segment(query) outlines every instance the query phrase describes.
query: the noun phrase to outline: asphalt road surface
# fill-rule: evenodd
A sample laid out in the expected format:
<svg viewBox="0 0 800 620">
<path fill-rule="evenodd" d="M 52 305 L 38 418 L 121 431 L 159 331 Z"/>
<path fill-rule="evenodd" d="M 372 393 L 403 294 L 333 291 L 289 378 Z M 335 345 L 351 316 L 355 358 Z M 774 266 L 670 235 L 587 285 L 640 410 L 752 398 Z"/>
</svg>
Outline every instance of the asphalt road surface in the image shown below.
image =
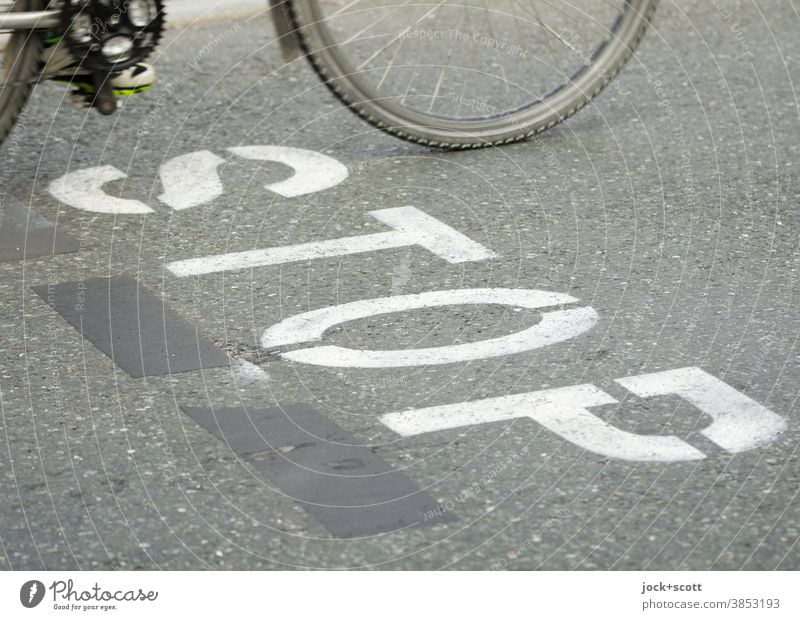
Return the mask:
<svg viewBox="0 0 800 620">
<path fill-rule="evenodd" d="M 800 569 L 800 413 L 798 409 L 800 305 L 800 128 L 795 84 L 800 78 L 799 8 L 796 2 L 665 0 L 640 52 L 597 103 L 533 142 L 473 152 L 445 153 L 407 144 L 368 127 L 336 102 L 301 60 L 282 67 L 267 16 L 213 20 L 170 32 L 154 61 L 161 82 L 110 119 L 70 108 L 60 85 L 39 86 L 18 130 L 2 148 L 4 204 L 0 254 L 0 407 L 0 567 L 7 569 L 259 569 L 370 567 L 388 569 Z"/>
</svg>

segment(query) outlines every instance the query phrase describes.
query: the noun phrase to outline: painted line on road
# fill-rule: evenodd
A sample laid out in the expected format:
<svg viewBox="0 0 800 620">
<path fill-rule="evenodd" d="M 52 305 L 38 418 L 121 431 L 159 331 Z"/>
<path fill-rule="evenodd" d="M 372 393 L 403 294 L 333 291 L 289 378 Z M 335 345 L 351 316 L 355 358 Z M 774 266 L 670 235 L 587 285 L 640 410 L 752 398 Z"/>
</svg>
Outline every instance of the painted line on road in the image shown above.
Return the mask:
<svg viewBox="0 0 800 620">
<path fill-rule="evenodd" d="M 293 174 L 286 180 L 276 183 L 266 185 L 265 188 L 284 197 L 295 197 L 327 190 L 343 182 L 349 175 L 349 170 L 345 165 L 330 156 L 314 151 L 294 147 L 271 145 L 234 146 L 226 150 L 237 156 L 245 159 L 266 162 L 276 162 L 292 168 Z"/>
<path fill-rule="evenodd" d="M 70 324 L 132 377 L 157 376 L 229 365 L 229 356 L 198 334 L 197 330 L 167 306 L 163 300 L 149 292 L 134 277 L 123 276 L 55 284 L 32 288 L 35 292 Z"/>
<path fill-rule="evenodd" d="M 438 220 L 411 206 L 368 212 L 371 216 L 394 229 L 393 231 L 285 246 L 216 255 L 178 261 L 169 263 L 166 268 L 178 277 L 196 276 L 266 266 L 356 254 L 419 245 L 452 264 L 490 259 L 496 256 L 493 252 Z"/>
<path fill-rule="evenodd" d="M 741 452 L 767 445 L 788 427 L 787 420 L 713 376 L 697 367 L 683 368 L 617 379 L 618 383 L 639 397 L 646 398 L 674 394 L 686 400 L 711 418 L 713 422 L 699 432 L 720 447 L 731 453 Z"/>
<path fill-rule="evenodd" d="M 227 148 L 230 153 L 243 159 L 276 163 L 291 168 L 292 174 L 282 181 L 265 185 L 266 189 L 284 197 L 291 198 L 327 190 L 343 182 L 349 175 L 349 169 L 335 158 L 318 152 L 294 147 L 271 145 L 250 145 Z M 162 164 L 159 173 L 164 190 L 158 200 L 176 210 L 183 210 L 211 203 L 225 192 L 219 169 L 227 161 L 207 150 L 201 150 L 174 157 Z M 128 178 L 126 173 L 109 164 L 69 172 L 51 182 L 47 189 L 51 195 L 63 204 L 89 212 L 116 215 L 138 215 L 152 213 L 155 211 L 141 201 L 108 194 L 102 188 L 108 183 Z"/>
<path fill-rule="evenodd" d="M 297 362 L 334 367 L 380 368 L 436 365 L 492 358 L 524 352 L 556 344 L 575 337 L 591 329 L 600 318 L 591 306 L 545 312 L 538 323 L 529 328 L 504 336 L 468 343 L 421 349 L 377 350 L 359 350 L 336 346 L 319 346 L 283 353 L 281 357 Z M 265 331 L 261 340 L 261 346 L 267 349 L 321 339 L 326 330 L 346 322 L 386 314 L 427 308 L 469 304 L 494 304 L 531 309 L 537 309 L 579 302 L 578 299 L 562 294 L 539 290 L 490 288 L 445 290 L 357 301 L 315 310 L 287 318 Z"/>
<path fill-rule="evenodd" d="M 635 434 L 614 427 L 590 412 L 587 408 L 618 403 L 616 399 L 593 385 L 585 384 L 571 387 L 553 389 L 387 414 L 380 418 L 383 423 L 402 436 L 413 436 L 425 433 L 521 418 L 530 418 L 564 439 L 586 450 L 611 458 L 633 461 L 666 462 L 704 459 L 706 455 L 675 436 L 656 436 Z"/>
<path fill-rule="evenodd" d="M 591 413 L 587 408 L 618 403 L 615 398 L 593 385 L 580 385 L 389 413 L 380 418 L 382 423 L 404 437 L 529 417 L 554 433 L 584 449 L 606 457 L 632 461 L 668 462 L 704 459 L 706 455 L 678 437 L 637 434 L 618 429 Z M 738 453 L 766 446 L 788 428 L 787 420 L 696 366 L 671 370 L 615 380 L 634 394 L 646 398 L 673 394 L 685 399 L 714 422 L 697 431 L 728 452 Z"/>
<path fill-rule="evenodd" d="M 159 200 L 176 210 L 182 210 L 207 204 L 222 195 L 224 191 L 223 184 L 218 172 L 219 167 L 225 163 L 224 159 L 207 150 L 202 150 L 175 157 L 163 164 L 159 172 L 165 191 L 159 196 Z"/>
<path fill-rule="evenodd" d="M 44 257 L 77 252 L 80 248 L 79 242 L 59 231 L 53 223 L 38 214 L 16 199 L 5 195 L 0 206 L 0 262 L 5 262 Z"/>
<path fill-rule="evenodd" d="M 356 438 L 307 405 L 294 404 L 282 407 L 260 408 L 216 408 L 181 407 L 183 411 L 199 424 L 221 439 L 253 468 L 263 474 L 335 536 L 339 538 L 365 537 L 425 524 L 451 521 L 452 517 L 440 509 L 437 502 L 411 479 L 374 454 L 368 446 L 361 446 Z M 438 516 L 429 518 L 432 511 Z"/>
<path fill-rule="evenodd" d="M 62 203 L 80 210 L 97 213 L 121 215 L 126 214 L 142 214 L 153 213 L 152 209 L 139 200 L 126 199 L 106 193 L 102 188 L 106 183 L 127 178 L 127 174 L 110 165 L 105 165 L 80 170 L 68 173 L 50 183 L 48 190 L 52 196 Z"/>
</svg>

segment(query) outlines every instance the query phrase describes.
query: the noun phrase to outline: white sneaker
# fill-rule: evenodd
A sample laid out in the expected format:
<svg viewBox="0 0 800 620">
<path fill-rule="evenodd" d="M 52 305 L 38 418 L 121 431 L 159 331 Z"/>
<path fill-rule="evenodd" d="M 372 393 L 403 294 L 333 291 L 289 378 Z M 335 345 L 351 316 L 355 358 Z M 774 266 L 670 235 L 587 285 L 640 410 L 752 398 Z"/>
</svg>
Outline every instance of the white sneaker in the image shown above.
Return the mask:
<svg viewBox="0 0 800 620">
<path fill-rule="evenodd" d="M 122 72 L 112 79 L 112 86 L 116 95 L 132 95 L 143 91 L 149 89 L 156 80 L 156 73 L 152 66 L 143 63 L 139 63 Z"/>
<path fill-rule="evenodd" d="M 139 63 L 114 76 L 111 83 L 115 96 L 121 96 L 132 95 L 149 89 L 156 80 L 155 70 L 149 65 L 143 63 Z M 94 94 L 95 90 L 91 75 L 78 70 L 78 73 L 63 72 L 51 79 L 71 84 L 86 94 Z"/>
</svg>

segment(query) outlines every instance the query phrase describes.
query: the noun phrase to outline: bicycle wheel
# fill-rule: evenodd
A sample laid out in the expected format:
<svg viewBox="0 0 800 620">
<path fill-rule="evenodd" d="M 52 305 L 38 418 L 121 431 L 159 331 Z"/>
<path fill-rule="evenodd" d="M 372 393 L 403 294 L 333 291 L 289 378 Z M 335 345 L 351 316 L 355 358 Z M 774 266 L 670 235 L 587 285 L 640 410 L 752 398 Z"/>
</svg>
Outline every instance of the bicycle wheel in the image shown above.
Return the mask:
<svg viewBox="0 0 800 620">
<path fill-rule="evenodd" d="M 4 140 L 14 126 L 29 96 L 40 69 L 42 50 L 42 42 L 41 37 L 31 32 L 16 31 L 16 32 L 0 31 L 0 143 Z M 0 14 L 8 12 L 20 12 L 39 9 L 42 4 L 37 0 L 8 0 L 0 2 Z"/>
<path fill-rule="evenodd" d="M 658 0 L 462 0 L 433 2 L 421 0 L 289 0 L 289 11 L 306 55 L 324 82 L 351 109 L 377 127 L 411 141 L 444 148 L 471 148 L 523 140 L 560 122 L 584 106 L 605 87 L 633 53 L 647 29 Z"/>
</svg>

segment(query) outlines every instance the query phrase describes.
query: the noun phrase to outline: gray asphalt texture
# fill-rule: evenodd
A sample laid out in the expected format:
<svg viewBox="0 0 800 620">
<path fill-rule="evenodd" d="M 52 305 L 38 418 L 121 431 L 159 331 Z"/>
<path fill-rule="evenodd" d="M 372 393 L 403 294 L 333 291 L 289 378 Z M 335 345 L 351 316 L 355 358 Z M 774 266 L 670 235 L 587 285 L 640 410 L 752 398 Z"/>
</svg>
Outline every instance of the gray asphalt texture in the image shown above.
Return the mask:
<svg viewBox="0 0 800 620">
<path fill-rule="evenodd" d="M 14 168 L 6 189 L 81 245 L 76 253 L 1 264 L 0 569 L 277 569 L 300 568 L 465 569 L 800 569 L 800 415 L 798 411 L 800 267 L 800 120 L 794 83 L 800 79 L 800 15 L 795 2 L 665 0 L 640 52 L 598 102 L 533 142 L 461 154 L 430 151 L 381 134 L 338 105 L 301 60 L 283 67 L 267 19 L 211 22 L 169 34 L 155 60 L 160 86 L 132 100 L 111 120 L 69 108 L 60 85 L 38 87 L 21 127 L 1 151 Z M 598 310 L 600 323 L 579 338 L 532 352 L 469 363 L 385 370 L 337 369 L 290 363 L 257 347 L 264 329 L 293 314 L 349 301 L 442 289 L 475 287 L 536 288 L 570 294 Z M 732 456 L 692 435 L 687 440 L 710 456 L 692 463 L 634 463 L 600 457 L 574 446 L 527 419 L 401 439 L 377 420 L 387 412 L 591 382 L 624 402 L 592 411 L 626 431 L 687 435 L 698 422 L 697 412 L 676 398 L 637 400 L 613 382 L 615 378 L 685 366 L 699 366 L 789 420 L 789 429 L 768 447 Z M 336 539 L 300 506 L 180 410 L 184 407 L 270 407 L 296 402 L 313 407 L 417 483 L 455 515 L 435 525 L 351 540 Z M 243 383 L 229 367 L 134 380 L 57 315 L 30 287 L 120 275 L 133 276 L 232 358 L 255 362 L 269 374 L 268 382 Z M 417 247 L 180 280 L 164 269 L 169 260 L 383 231 L 367 211 L 413 204 L 499 254 L 494 260 L 452 265 Z M 354 321 L 327 334 L 324 343 L 363 348 L 430 347 L 512 333 L 537 321 L 537 312 L 464 306 Z M 350 178 L 331 190 L 297 199 L 284 199 L 262 188 L 285 177 L 288 169 L 233 159 L 223 149 L 242 144 L 283 144 L 326 152 L 349 166 Z M 225 196 L 204 207 L 173 212 L 157 201 L 161 161 L 203 148 L 225 157 Z M 59 207 L 46 186 L 67 171 L 108 163 L 130 175 L 105 187 L 107 192 L 144 201 L 156 211 L 148 216 L 108 216 Z"/>
</svg>

